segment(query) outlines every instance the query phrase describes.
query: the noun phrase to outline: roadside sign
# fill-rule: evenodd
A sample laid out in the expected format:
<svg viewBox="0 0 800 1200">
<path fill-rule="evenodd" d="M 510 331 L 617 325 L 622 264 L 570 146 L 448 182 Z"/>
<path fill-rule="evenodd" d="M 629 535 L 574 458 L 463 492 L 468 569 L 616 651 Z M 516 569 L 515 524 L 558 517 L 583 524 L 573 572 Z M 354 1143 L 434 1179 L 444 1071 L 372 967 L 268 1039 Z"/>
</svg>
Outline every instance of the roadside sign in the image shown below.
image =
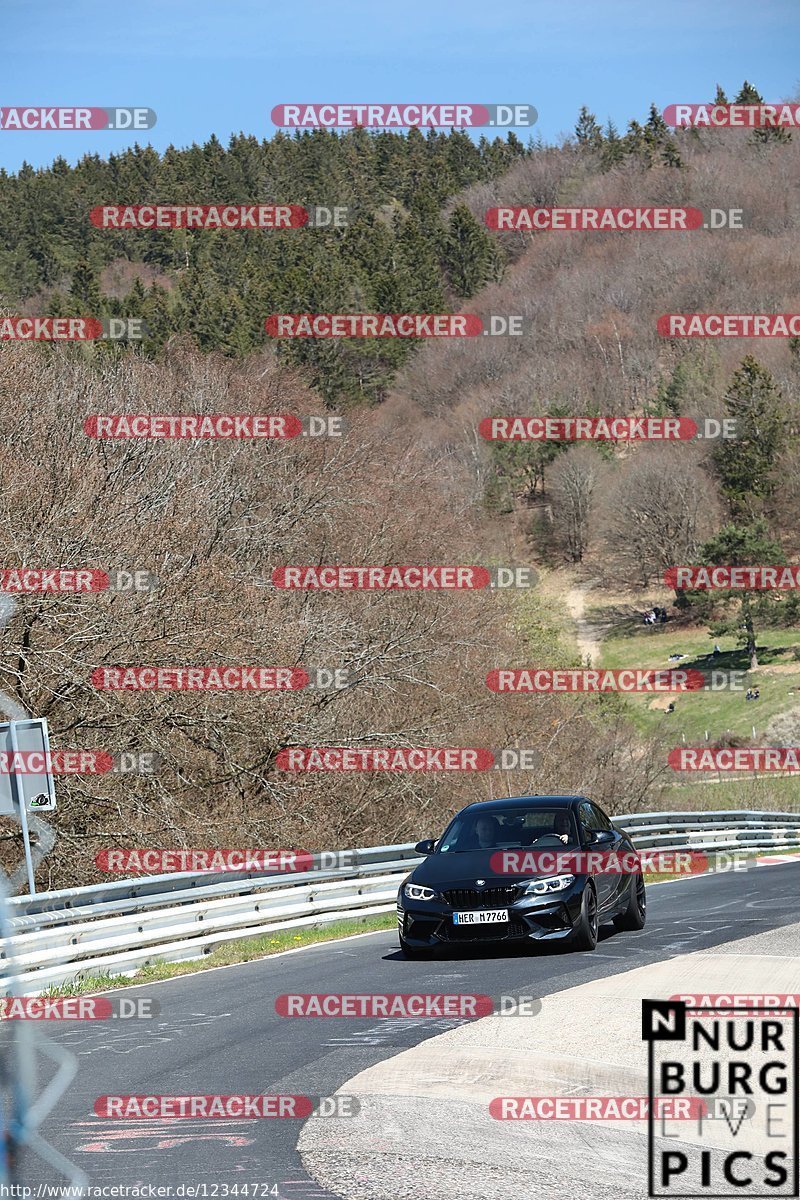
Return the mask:
<svg viewBox="0 0 800 1200">
<path fill-rule="evenodd" d="M 0 815 L 14 815 L 18 804 L 24 802 L 26 812 L 38 812 L 53 811 L 56 807 L 55 781 L 52 774 L 47 768 L 47 760 L 50 750 L 47 722 L 45 718 L 29 718 L 0 724 L 0 754 L 7 755 L 7 761 L 13 766 L 13 756 L 17 753 L 41 755 L 44 770 L 18 773 L 0 769 Z"/>
</svg>

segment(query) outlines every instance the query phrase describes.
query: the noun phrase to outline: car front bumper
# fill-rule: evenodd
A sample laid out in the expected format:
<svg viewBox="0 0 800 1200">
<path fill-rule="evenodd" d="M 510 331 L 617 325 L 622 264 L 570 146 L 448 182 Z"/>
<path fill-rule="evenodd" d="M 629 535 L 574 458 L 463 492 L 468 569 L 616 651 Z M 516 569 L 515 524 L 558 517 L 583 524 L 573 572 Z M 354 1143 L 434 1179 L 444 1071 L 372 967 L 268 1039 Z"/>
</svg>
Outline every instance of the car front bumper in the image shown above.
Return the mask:
<svg viewBox="0 0 800 1200">
<path fill-rule="evenodd" d="M 398 932 L 411 947 L 428 948 L 440 945 L 455 945 L 532 940 L 537 941 L 560 940 L 569 937 L 579 920 L 584 881 L 577 881 L 562 893 L 542 896 L 531 895 L 522 897 L 507 905 L 509 921 L 505 923 L 458 925 L 453 920 L 454 908 L 438 900 L 426 901 L 410 900 L 400 892 L 397 904 Z"/>
</svg>

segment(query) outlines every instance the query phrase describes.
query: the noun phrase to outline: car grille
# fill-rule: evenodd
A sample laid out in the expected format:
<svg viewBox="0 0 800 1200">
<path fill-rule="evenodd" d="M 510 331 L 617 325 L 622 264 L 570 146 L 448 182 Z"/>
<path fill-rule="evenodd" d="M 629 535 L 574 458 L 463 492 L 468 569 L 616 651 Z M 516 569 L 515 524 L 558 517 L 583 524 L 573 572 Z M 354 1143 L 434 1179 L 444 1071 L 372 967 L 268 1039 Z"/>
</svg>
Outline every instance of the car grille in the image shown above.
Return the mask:
<svg viewBox="0 0 800 1200">
<path fill-rule="evenodd" d="M 520 938 L 525 936 L 530 932 L 527 926 L 520 922 L 512 921 L 508 923 L 480 925 L 451 926 L 444 922 L 439 932 L 439 937 L 447 943 L 460 942 L 500 941 L 512 938 Z"/>
<path fill-rule="evenodd" d="M 442 897 L 445 903 L 456 909 L 504 908 L 514 903 L 520 894 L 520 887 L 512 886 L 505 887 L 474 889 L 458 889 L 441 892 Z"/>
</svg>

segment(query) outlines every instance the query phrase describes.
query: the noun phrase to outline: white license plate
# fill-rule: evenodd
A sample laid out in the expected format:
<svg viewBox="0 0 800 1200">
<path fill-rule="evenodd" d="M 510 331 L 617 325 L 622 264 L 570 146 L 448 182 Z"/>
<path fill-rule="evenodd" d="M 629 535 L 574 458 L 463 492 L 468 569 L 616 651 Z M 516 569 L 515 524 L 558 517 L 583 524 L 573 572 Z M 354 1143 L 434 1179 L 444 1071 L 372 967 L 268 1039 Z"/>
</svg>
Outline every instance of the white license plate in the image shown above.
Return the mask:
<svg viewBox="0 0 800 1200">
<path fill-rule="evenodd" d="M 468 924 L 497 923 L 508 922 L 508 909 L 500 910 L 478 910 L 462 912 L 454 912 L 453 917 L 454 923 L 463 925 Z"/>
</svg>

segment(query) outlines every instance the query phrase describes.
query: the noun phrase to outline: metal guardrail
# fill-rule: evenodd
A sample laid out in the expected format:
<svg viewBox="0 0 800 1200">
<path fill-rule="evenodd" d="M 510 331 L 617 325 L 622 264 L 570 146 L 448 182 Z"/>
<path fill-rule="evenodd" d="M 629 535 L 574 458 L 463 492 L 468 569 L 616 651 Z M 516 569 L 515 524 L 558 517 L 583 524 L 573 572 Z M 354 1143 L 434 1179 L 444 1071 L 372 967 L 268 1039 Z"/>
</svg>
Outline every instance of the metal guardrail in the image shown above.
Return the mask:
<svg viewBox="0 0 800 1200">
<path fill-rule="evenodd" d="M 148 962 L 200 959 L 225 942 L 345 919 L 357 919 L 393 911 L 397 888 L 411 867 L 420 861 L 411 844 L 352 850 L 352 866 L 325 870 L 326 857 L 315 854 L 313 870 L 288 874 L 250 872 L 173 874 L 112 881 L 96 885 L 6 899 L 5 937 L 0 944 L 0 994 L 34 994 L 85 976 L 133 974 Z M 630 832 L 638 849 L 743 850 L 800 848 L 800 813 L 724 812 L 628 814 L 613 818 L 616 824 Z"/>
</svg>

